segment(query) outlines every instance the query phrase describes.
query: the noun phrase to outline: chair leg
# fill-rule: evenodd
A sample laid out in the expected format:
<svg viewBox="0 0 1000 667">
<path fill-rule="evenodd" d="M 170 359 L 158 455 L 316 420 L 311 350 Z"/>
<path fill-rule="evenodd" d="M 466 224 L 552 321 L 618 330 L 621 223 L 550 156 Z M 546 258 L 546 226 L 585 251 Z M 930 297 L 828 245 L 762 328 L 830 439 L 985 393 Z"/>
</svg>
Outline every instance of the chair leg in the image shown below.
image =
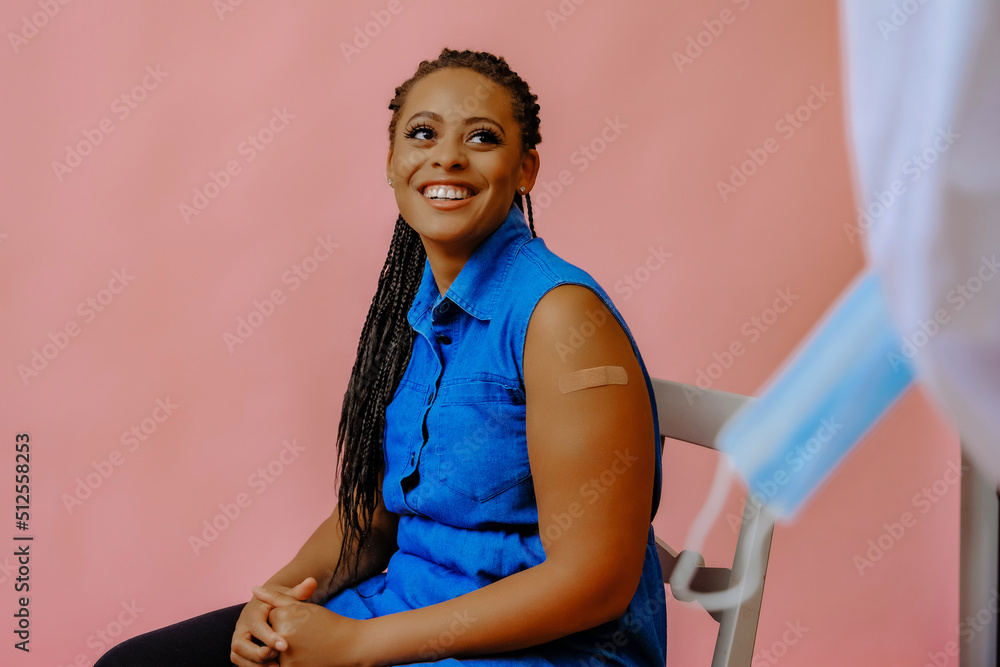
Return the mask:
<svg viewBox="0 0 1000 667">
<path fill-rule="evenodd" d="M 723 610 L 712 667 L 751 667 L 766 574 L 759 582 L 748 579 L 756 571 L 766 573 L 775 517 L 767 508 L 759 506 L 748 497 L 744 511 L 744 521 L 748 524 L 741 532 L 737 543 L 730 586 L 757 586 L 756 591 L 740 605 Z"/>
<path fill-rule="evenodd" d="M 959 667 L 975 667 L 997 664 L 997 633 L 998 577 L 998 525 L 1000 521 L 997 490 L 976 468 L 963 450 L 962 456 L 961 499 L 959 623 L 972 634 L 961 633 L 959 637 Z"/>
</svg>

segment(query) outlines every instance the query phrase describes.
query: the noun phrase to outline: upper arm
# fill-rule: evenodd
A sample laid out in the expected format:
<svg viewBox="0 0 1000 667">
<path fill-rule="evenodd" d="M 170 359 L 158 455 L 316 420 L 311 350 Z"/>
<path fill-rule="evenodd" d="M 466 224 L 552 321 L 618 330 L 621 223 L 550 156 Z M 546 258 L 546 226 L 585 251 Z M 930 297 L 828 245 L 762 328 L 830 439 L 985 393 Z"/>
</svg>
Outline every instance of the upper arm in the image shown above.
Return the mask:
<svg viewBox="0 0 1000 667">
<path fill-rule="evenodd" d="M 527 444 L 538 509 L 539 528 L 547 560 L 566 570 L 575 579 L 593 587 L 594 593 L 612 595 L 622 609 L 629 603 L 641 576 L 647 539 L 655 469 L 655 457 L 652 413 L 642 371 L 628 338 L 616 319 L 596 294 L 584 286 L 568 284 L 551 289 L 536 305 L 526 333 L 524 356 Z M 563 393 L 558 380 L 566 373 L 599 366 L 620 366 L 626 371 L 627 383 L 591 387 Z"/>
</svg>

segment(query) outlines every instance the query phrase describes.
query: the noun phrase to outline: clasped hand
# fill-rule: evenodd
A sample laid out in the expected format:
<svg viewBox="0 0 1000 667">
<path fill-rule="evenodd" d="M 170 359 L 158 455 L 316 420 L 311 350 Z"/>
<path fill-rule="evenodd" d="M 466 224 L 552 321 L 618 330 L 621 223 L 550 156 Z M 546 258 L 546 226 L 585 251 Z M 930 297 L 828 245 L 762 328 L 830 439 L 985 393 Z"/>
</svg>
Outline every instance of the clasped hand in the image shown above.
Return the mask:
<svg viewBox="0 0 1000 667">
<path fill-rule="evenodd" d="M 308 577 L 292 589 L 276 590 L 253 587 L 253 598 L 245 607 L 237 624 L 233 639 L 230 660 L 239 667 L 333 667 L 342 667 L 373 664 L 360 655 L 363 647 L 361 621 L 339 615 L 321 606 L 307 602 L 318 585 L 314 578 Z M 264 643 L 263 647 L 254 643 L 252 637 Z"/>
</svg>

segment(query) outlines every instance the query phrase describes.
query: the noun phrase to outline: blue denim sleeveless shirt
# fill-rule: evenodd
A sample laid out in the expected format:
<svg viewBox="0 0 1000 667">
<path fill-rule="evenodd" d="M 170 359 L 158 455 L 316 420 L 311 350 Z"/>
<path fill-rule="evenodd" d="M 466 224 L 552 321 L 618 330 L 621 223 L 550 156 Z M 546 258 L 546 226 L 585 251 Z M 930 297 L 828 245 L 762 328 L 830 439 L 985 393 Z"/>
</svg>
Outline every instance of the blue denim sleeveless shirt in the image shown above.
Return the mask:
<svg viewBox="0 0 1000 667">
<path fill-rule="evenodd" d="M 660 431 L 651 382 L 633 337 L 608 295 L 589 274 L 552 253 L 541 238 L 532 238 L 522 212 L 513 205 L 505 221 L 477 247 L 444 296 L 440 295 L 427 260 L 417 294 L 406 317 L 416 333 L 409 363 L 386 412 L 383 493 L 386 509 L 400 515 L 396 550 L 385 571 L 331 597 L 324 606 L 342 615 L 362 619 L 404 611 L 451 599 L 545 561 L 526 442 L 523 349 L 529 318 L 539 299 L 553 287 L 568 283 L 587 286 L 599 296 L 627 334 L 640 365 L 650 399 L 656 435 Z M 625 614 L 618 619 L 538 646 L 488 657 L 453 658 L 413 664 L 476 667 L 499 666 L 664 665 L 666 646 L 665 592 L 653 532 L 650 525 L 641 580 Z M 656 514 L 661 490 L 661 449 L 658 435 L 648 443 L 655 451 L 655 478 L 650 520 Z M 425 656 L 430 660 L 436 647 L 429 642 Z M 573 337 L 561 354 L 572 355 Z"/>
</svg>

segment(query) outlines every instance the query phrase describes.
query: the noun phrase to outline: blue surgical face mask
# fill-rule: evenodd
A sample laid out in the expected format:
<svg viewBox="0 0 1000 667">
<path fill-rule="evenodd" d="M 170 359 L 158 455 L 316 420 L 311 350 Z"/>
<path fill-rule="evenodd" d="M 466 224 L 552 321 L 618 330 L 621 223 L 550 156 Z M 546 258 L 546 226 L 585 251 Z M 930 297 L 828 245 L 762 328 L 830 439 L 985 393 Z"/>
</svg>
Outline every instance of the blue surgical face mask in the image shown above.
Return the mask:
<svg viewBox="0 0 1000 667">
<path fill-rule="evenodd" d="M 720 450 L 732 457 L 734 467 L 748 483 L 750 494 L 775 515 L 789 520 L 856 444 L 914 381 L 915 371 L 890 318 L 875 273 L 863 272 L 844 293 L 780 372 L 766 385 L 758 399 L 749 402 L 726 423 L 716 440 Z"/>
<path fill-rule="evenodd" d="M 759 398 L 746 403 L 724 425 L 717 438 L 717 447 L 730 458 L 721 457 L 709 495 L 691 526 L 682 555 L 669 582 L 675 594 L 698 601 L 707 609 L 714 610 L 738 605 L 750 597 L 756 588 L 744 584 L 760 580 L 761 564 L 758 558 L 752 558 L 743 584 L 715 593 L 695 593 L 688 589 L 695 571 L 696 555 L 711 527 L 716 523 L 729 490 L 732 468 L 747 482 L 750 496 L 767 522 L 794 517 L 808 499 L 864 435 L 914 381 L 915 372 L 892 323 L 874 273 L 863 273 L 857 278 L 781 370 L 766 385 Z M 767 531 L 759 528 L 753 536 L 750 553 L 756 555 Z"/>
</svg>

